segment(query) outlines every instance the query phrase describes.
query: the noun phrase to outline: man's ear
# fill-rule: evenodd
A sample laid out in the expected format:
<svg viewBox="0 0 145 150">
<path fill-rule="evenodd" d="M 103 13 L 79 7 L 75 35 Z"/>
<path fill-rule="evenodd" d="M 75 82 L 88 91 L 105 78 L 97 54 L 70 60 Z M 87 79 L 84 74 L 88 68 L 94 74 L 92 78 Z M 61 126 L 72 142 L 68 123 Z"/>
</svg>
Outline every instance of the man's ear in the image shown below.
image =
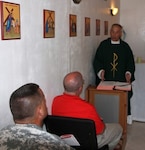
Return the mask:
<svg viewBox="0 0 145 150">
<path fill-rule="evenodd" d="M 78 95 L 80 95 L 82 93 L 83 87 L 82 85 L 81 87 L 79 87 L 78 91 Z"/>
<path fill-rule="evenodd" d="M 43 110 L 41 106 L 38 106 L 36 110 L 34 115 L 35 117 L 34 116 L 35 120 L 35 124 L 39 126 L 42 126 L 43 124 L 44 114 Z"/>
<path fill-rule="evenodd" d="M 41 106 L 42 105 L 39 105 L 36 110 L 36 114 L 38 118 L 39 116 L 41 118 L 43 114 L 43 110 Z"/>
</svg>

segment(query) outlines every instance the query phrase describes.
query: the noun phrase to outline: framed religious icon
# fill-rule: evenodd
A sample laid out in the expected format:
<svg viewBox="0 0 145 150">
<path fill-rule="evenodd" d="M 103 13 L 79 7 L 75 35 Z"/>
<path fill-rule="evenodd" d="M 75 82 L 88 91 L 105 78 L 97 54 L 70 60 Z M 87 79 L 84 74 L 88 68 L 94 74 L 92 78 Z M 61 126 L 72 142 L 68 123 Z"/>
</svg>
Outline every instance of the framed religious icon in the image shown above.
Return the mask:
<svg viewBox="0 0 145 150">
<path fill-rule="evenodd" d="M 104 35 L 108 35 L 108 21 L 104 21 Z"/>
<path fill-rule="evenodd" d="M 55 12 L 50 10 L 43 10 L 43 37 L 46 38 L 51 38 L 55 37 Z"/>
<path fill-rule="evenodd" d="M 85 17 L 85 36 L 90 36 L 90 18 Z"/>
<path fill-rule="evenodd" d="M 70 14 L 69 16 L 69 20 L 70 32 L 70 37 L 77 36 L 77 16 L 75 15 Z"/>
<path fill-rule="evenodd" d="M 20 6 L 19 4 L 6 2 L 1 1 L 0 3 L 1 11 L 1 26 L 2 40 L 21 39 L 19 38 L 21 38 L 21 34 L 20 30 L 21 26 L 20 21 Z"/>
<path fill-rule="evenodd" d="M 96 19 L 96 35 L 100 35 L 100 20 L 98 19 Z"/>
</svg>

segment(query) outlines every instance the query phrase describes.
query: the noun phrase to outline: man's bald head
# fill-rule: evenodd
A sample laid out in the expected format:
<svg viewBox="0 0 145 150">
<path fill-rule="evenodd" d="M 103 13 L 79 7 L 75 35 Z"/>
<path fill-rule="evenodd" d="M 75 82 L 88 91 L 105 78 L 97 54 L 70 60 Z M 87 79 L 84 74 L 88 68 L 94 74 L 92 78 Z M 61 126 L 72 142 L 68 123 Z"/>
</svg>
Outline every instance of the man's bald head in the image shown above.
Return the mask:
<svg viewBox="0 0 145 150">
<path fill-rule="evenodd" d="M 83 86 L 84 82 L 83 78 L 81 74 L 82 73 L 75 71 L 77 72 L 72 72 L 68 74 L 64 77 L 63 83 L 65 91 L 68 92 L 76 92 L 79 88 Z"/>
</svg>

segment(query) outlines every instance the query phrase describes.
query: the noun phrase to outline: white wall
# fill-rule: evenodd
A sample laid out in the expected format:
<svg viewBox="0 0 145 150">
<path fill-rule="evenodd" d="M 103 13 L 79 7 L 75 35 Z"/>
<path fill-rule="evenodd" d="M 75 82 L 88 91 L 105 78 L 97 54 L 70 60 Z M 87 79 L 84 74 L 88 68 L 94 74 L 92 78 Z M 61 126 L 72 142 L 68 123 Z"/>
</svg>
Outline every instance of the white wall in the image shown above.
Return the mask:
<svg viewBox="0 0 145 150">
<path fill-rule="evenodd" d="M 145 17 L 144 13 L 145 7 L 145 1 L 143 0 L 138 1 L 136 0 L 122 0 L 120 3 L 120 22 L 123 26 L 126 33 L 126 37 L 125 39 L 130 45 L 131 46 L 134 53 L 135 57 L 143 57 L 141 58 L 145 60 Z"/>
<path fill-rule="evenodd" d="M 94 73 L 92 69 L 92 60 L 95 52 L 98 45 L 101 40 L 108 37 L 103 35 L 104 31 L 103 21 L 109 21 L 109 29 L 111 24 L 119 21 L 119 14 L 113 18 L 109 13 L 109 9 L 112 4 L 117 7 L 119 7 L 119 0 L 84 0 L 78 5 L 74 4 L 72 0 L 48 0 L 50 1 L 42 0 L 10 0 L 9 2 L 17 3 L 20 4 L 21 24 L 21 39 L 17 40 L 0 40 L 0 48 L 1 52 L 0 57 L 0 67 L 1 71 L 0 76 L 0 119 L 1 117 L 0 128 L 1 128 L 12 122 L 12 118 L 11 113 L 9 109 L 9 98 L 11 93 L 17 88 L 26 83 L 30 82 L 34 82 L 40 85 L 46 96 L 49 113 L 51 112 L 51 104 L 54 96 L 62 93 L 63 91 L 62 81 L 65 74 L 71 71 L 77 70 L 81 72 L 84 76 L 85 82 L 85 88 L 90 84 L 94 84 Z M 43 9 L 54 10 L 55 12 L 55 38 L 43 38 Z M 77 15 L 77 37 L 69 37 L 69 14 L 73 14 Z M 91 17 L 91 36 L 85 37 L 84 34 L 84 17 Z M 101 22 L 101 35 L 96 37 L 95 24 L 95 20 L 100 18 Z M 84 98 L 84 91 L 81 96 Z"/>
<path fill-rule="evenodd" d="M 124 28 L 126 33 L 126 38 L 124 39 L 128 42 L 132 49 L 135 57 L 135 62 L 137 59 L 137 57 L 141 57 L 144 62 L 145 62 L 145 17 L 144 13 L 145 7 L 145 1 L 143 0 L 138 1 L 136 0 L 122 0 L 120 3 L 120 21 Z M 136 78 L 135 82 L 133 84 L 133 94 L 134 92 L 132 99 L 131 98 L 132 112 L 133 120 L 142 121 L 144 121 L 145 123 L 145 110 L 144 112 L 145 104 L 145 90 L 144 92 L 145 86 L 145 76 L 144 78 L 145 72 L 145 63 L 139 64 L 139 62 L 136 66 L 135 78 Z"/>
</svg>

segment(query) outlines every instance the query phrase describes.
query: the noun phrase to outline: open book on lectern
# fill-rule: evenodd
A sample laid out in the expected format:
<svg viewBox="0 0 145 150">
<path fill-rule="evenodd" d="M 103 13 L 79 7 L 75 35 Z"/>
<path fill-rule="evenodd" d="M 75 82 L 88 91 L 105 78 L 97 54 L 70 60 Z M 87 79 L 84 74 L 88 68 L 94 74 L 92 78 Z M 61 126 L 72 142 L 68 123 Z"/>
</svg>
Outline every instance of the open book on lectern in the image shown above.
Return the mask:
<svg viewBox="0 0 145 150">
<path fill-rule="evenodd" d="M 97 87 L 97 90 L 118 90 L 127 91 L 131 91 L 131 84 L 130 84 L 126 82 L 111 81 L 101 81 Z"/>
</svg>

